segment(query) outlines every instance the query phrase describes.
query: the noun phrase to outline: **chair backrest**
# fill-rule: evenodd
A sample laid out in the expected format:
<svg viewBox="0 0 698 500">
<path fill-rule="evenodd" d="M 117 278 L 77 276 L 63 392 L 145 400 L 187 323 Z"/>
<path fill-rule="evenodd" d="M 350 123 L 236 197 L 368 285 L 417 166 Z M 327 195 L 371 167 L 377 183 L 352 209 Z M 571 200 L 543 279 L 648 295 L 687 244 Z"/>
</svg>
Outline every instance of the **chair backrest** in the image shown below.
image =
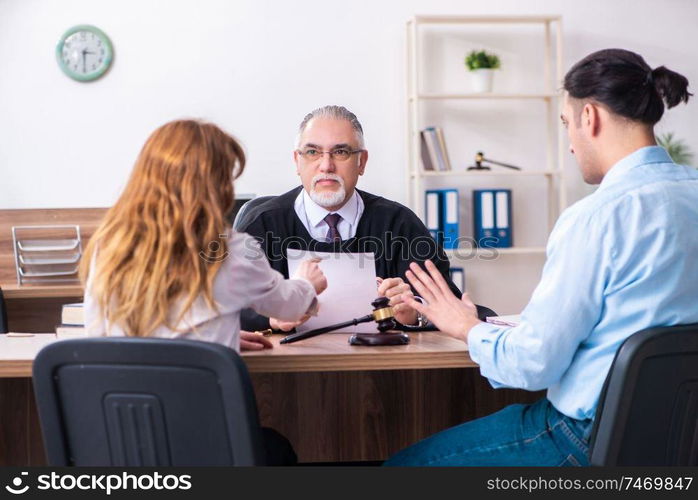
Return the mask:
<svg viewBox="0 0 698 500">
<path fill-rule="evenodd" d="M 0 334 L 8 333 L 9 329 L 7 311 L 3 293 L 0 287 Z"/>
<path fill-rule="evenodd" d="M 58 341 L 43 348 L 35 359 L 33 370 L 34 389 L 49 465 L 112 466 L 262 465 L 265 459 L 254 394 L 245 365 L 238 354 L 229 348 L 213 343 L 183 340 L 136 338 L 96 338 Z"/>
<path fill-rule="evenodd" d="M 246 222 L 245 220 L 246 214 L 249 214 L 252 209 L 273 198 L 276 196 L 259 196 L 245 203 L 238 211 L 233 223 L 233 229 L 237 230 L 240 227 L 244 226 Z"/>
<path fill-rule="evenodd" d="M 615 466 L 643 466 L 698 465 L 698 324 L 650 328 L 634 334 L 625 340 L 616 355 L 600 397 L 592 439 L 590 461 L 592 465 Z"/>
</svg>

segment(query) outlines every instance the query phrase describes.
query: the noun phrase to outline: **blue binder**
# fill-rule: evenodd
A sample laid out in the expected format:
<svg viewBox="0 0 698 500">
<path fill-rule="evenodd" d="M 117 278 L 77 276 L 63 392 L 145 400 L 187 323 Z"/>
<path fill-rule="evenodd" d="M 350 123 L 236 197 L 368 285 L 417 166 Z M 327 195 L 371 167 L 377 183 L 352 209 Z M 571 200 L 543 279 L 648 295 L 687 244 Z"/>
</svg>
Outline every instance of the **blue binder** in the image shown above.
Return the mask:
<svg viewBox="0 0 698 500">
<path fill-rule="evenodd" d="M 459 290 L 463 293 L 465 292 L 465 276 L 464 269 L 460 267 L 451 267 L 449 270 L 449 274 L 452 282 L 457 286 Z"/>
<path fill-rule="evenodd" d="M 513 247 L 511 190 L 505 189 L 498 189 L 494 190 L 473 190 L 474 236 L 477 246 L 488 248 L 506 248 Z"/>
<path fill-rule="evenodd" d="M 425 193 L 425 224 L 431 235 L 437 243 L 440 243 L 442 230 L 441 219 L 440 198 L 440 194 L 438 190 L 427 190 Z"/>
<path fill-rule="evenodd" d="M 456 249 L 458 246 L 459 232 L 458 189 L 425 190 L 425 223 L 433 238 L 445 249 Z"/>
<path fill-rule="evenodd" d="M 441 219 L 443 234 L 443 239 L 442 244 L 444 249 L 454 249 L 458 248 L 459 229 L 458 194 L 458 189 L 445 189 L 440 190 L 441 202 Z"/>
</svg>

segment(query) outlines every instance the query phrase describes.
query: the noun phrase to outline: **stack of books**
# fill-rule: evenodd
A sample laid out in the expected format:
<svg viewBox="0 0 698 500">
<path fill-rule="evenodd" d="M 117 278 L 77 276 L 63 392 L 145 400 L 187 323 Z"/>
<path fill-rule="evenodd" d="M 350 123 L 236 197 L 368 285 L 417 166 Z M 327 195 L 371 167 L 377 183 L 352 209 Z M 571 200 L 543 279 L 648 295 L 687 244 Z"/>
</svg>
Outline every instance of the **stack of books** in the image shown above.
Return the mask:
<svg viewBox="0 0 698 500">
<path fill-rule="evenodd" d="M 61 319 L 61 324 L 56 329 L 56 337 L 60 339 L 71 338 L 81 338 L 87 336 L 85 325 L 84 312 L 84 308 L 82 303 L 73 303 L 71 304 L 64 304 L 62 308 Z"/>
<path fill-rule="evenodd" d="M 443 133 L 441 127 L 428 127 L 420 132 L 421 155 L 424 171 L 451 171 L 451 165 L 446 146 Z"/>
</svg>

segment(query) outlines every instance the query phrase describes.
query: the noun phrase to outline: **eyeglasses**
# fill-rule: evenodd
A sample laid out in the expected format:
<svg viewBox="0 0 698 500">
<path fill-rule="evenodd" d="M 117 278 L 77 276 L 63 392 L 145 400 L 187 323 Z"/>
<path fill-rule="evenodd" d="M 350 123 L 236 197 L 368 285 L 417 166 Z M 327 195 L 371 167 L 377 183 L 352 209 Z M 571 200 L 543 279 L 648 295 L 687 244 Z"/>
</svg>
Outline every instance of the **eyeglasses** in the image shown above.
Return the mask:
<svg viewBox="0 0 698 500">
<path fill-rule="evenodd" d="M 365 151 L 361 149 L 357 150 L 352 150 L 341 148 L 330 151 L 322 151 L 312 148 L 306 148 L 306 149 L 297 151 L 306 162 L 315 162 L 320 160 L 325 154 L 329 154 L 334 161 L 339 162 L 345 162 L 354 154 Z"/>
</svg>

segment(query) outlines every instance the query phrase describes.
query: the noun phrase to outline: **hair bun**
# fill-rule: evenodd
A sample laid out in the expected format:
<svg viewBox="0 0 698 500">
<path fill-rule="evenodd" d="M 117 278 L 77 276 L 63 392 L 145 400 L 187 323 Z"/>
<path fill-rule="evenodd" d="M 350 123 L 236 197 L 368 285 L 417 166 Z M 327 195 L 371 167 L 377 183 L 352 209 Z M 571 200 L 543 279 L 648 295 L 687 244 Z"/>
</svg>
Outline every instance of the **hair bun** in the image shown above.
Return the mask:
<svg viewBox="0 0 698 500">
<path fill-rule="evenodd" d="M 682 102 L 686 103 L 692 95 L 688 90 L 688 82 L 687 78 L 663 66 L 659 66 L 650 72 L 655 87 L 659 94 L 665 102 L 668 108 L 672 108 Z"/>
</svg>

